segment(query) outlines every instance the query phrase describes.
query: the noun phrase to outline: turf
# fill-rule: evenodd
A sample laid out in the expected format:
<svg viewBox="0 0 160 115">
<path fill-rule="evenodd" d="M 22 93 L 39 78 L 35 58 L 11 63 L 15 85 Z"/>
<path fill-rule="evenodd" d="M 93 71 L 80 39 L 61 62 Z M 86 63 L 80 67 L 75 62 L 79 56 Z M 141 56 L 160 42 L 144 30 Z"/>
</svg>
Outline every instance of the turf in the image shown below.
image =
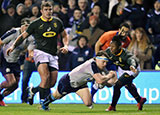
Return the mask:
<svg viewBox="0 0 160 115">
<path fill-rule="evenodd" d="M 39 104 L 35 104 L 31 106 L 27 104 L 9 104 L 7 105 L 9 106 L 5 107 L 0 106 L 0 115 L 160 115 L 160 106 L 159 104 L 155 105 L 151 104 L 153 105 L 148 104 L 144 105 L 144 107 L 143 111 L 137 111 L 137 109 L 136 105 L 118 104 L 117 107 L 117 111 L 115 112 L 107 112 L 103 111 L 110 105 L 102 104 L 94 104 L 94 108 L 91 110 L 86 107 L 82 104 L 50 104 L 51 111 L 43 111 L 38 109 Z"/>
</svg>

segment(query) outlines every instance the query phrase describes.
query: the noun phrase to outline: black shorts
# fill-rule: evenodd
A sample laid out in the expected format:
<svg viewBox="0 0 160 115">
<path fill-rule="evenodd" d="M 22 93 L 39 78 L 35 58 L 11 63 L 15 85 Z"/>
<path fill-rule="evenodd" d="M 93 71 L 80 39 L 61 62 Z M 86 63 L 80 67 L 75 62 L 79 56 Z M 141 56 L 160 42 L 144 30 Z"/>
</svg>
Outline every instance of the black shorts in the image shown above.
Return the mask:
<svg viewBox="0 0 160 115">
<path fill-rule="evenodd" d="M 121 76 L 120 76 L 118 80 L 121 82 L 123 86 L 129 84 L 130 84 L 134 81 L 133 80 L 135 77 L 128 75 L 130 74 L 125 73 Z"/>
<path fill-rule="evenodd" d="M 12 73 L 16 76 L 14 77 L 20 77 L 20 71 L 21 73 L 20 66 L 17 61 L 17 63 L 8 63 L 4 57 L 3 54 L 3 52 L 1 52 L 0 57 L 1 61 L 0 70 L 2 72 L 3 76 L 7 74 Z"/>
<path fill-rule="evenodd" d="M 66 74 L 59 80 L 58 87 L 58 91 L 61 95 L 65 95 L 72 92 L 76 92 L 80 89 L 88 87 L 87 84 L 79 87 L 77 88 L 75 88 L 71 87 L 70 82 L 70 80 L 68 74 Z"/>
</svg>

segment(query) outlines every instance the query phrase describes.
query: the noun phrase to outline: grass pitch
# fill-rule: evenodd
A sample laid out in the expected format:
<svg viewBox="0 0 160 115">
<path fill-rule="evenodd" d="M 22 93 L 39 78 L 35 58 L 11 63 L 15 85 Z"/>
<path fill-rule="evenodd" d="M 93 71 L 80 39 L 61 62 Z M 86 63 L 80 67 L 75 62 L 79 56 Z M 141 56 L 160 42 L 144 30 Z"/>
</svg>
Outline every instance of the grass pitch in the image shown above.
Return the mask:
<svg viewBox="0 0 160 115">
<path fill-rule="evenodd" d="M 137 111 L 137 108 L 135 104 L 131 105 L 123 104 L 118 104 L 117 107 L 117 111 L 115 112 L 107 112 L 103 111 L 110 105 L 102 104 L 94 104 L 94 108 L 90 110 L 83 104 L 50 104 L 51 111 L 46 111 L 40 110 L 38 109 L 39 105 L 40 104 L 35 104 L 31 106 L 27 104 L 6 104 L 9 106 L 5 107 L 0 106 L 0 115 L 160 115 L 160 105 L 153 105 L 148 104 L 144 105 L 143 111 Z"/>
</svg>

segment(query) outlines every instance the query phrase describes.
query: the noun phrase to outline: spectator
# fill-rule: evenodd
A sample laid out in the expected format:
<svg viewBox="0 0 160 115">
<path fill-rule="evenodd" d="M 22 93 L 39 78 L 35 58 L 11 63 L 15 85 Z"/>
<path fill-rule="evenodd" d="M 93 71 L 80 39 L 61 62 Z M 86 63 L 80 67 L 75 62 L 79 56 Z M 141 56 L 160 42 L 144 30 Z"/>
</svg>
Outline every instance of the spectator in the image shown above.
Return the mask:
<svg viewBox="0 0 160 115">
<path fill-rule="evenodd" d="M 151 44 L 149 39 L 144 29 L 140 27 L 141 28 L 136 28 L 135 31 L 135 33 L 133 33 L 131 42 L 128 47 L 128 50 L 134 54 L 140 61 L 140 67 L 142 70 L 147 69 L 152 69 L 152 61 L 153 49 L 153 45 Z"/>
<path fill-rule="evenodd" d="M 32 16 L 34 16 L 38 18 L 40 15 L 40 10 L 38 6 L 37 5 L 33 5 L 31 9 Z"/>
<path fill-rule="evenodd" d="M 150 35 L 150 39 L 152 43 L 156 46 L 158 46 L 160 43 L 160 1 L 157 0 L 154 4 L 154 9 L 151 10 L 148 14 L 147 29 L 147 30 Z"/>
<path fill-rule="evenodd" d="M 71 18 L 73 15 L 74 10 L 76 7 L 76 0 L 68 0 L 68 18 Z"/>
<path fill-rule="evenodd" d="M 79 65 L 83 63 L 87 60 L 93 57 L 93 50 L 89 47 L 87 46 L 88 40 L 86 36 L 79 35 L 81 36 L 78 37 L 77 46 L 79 46 L 75 48 L 71 53 L 68 59 L 67 64 L 67 70 L 71 70 L 78 66 Z"/>
<path fill-rule="evenodd" d="M 95 45 L 95 44 L 100 36 L 105 32 L 97 26 L 99 22 L 99 20 L 97 16 L 93 15 L 89 17 L 89 24 L 90 24 L 89 28 L 83 30 L 82 35 L 85 35 L 88 39 L 88 45 L 93 48 L 91 49 L 94 49 Z"/>
<path fill-rule="evenodd" d="M 114 20 L 115 24 L 119 24 L 118 25 L 123 22 L 127 20 L 131 21 L 131 22 L 133 25 L 133 29 L 138 28 L 136 27 L 141 27 L 145 28 L 146 24 L 147 18 L 146 12 L 143 6 L 143 0 L 135 0 L 135 4 L 134 5 L 130 5 L 124 8 L 123 13 L 120 17 Z"/>
<path fill-rule="evenodd" d="M 110 21 L 114 29 L 118 29 L 119 26 L 115 23 L 117 22 L 114 22 L 116 18 L 117 18 L 121 17 L 119 16 L 123 14 L 123 10 L 127 5 L 128 7 L 128 4 L 126 0 L 118 0 L 118 3 L 114 6 L 113 7 L 111 11 Z"/>
<path fill-rule="evenodd" d="M 5 32 L 9 30 L 13 27 L 15 27 L 16 24 L 15 19 L 15 6 L 11 4 L 11 6 L 10 4 L 7 8 L 7 13 L 6 14 L 2 16 L 0 20 L 1 20 L 0 32 L 0 36 L 4 34 Z"/>
<path fill-rule="evenodd" d="M 112 27 L 110 23 L 108 18 L 105 16 L 103 12 L 101 12 L 101 8 L 99 4 L 95 4 L 90 13 L 88 13 L 88 15 L 85 20 L 82 24 L 81 28 L 81 32 L 84 28 L 85 29 L 89 27 L 89 16 L 94 15 L 98 17 L 99 19 L 98 27 L 101 29 L 105 30 L 103 31 L 108 31 L 112 29 Z"/>
<path fill-rule="evenodd" d="M 26 16 L 25 13 L 26 9 L 24 4 L 20 3 L 16 6 L 16 16 L 15 17 L 16 27 L 20 27 L 21 25 L 21 20 Z"/>
<path fill-rule="evenodd" d="M 90 9 L 89 10 L 88 4 L 88 0 L 78 0 L 78 8 L 82 11 L 82 15 L 85 17 L 86 17 Z"/>
<path fill-rule="evenodd" d="M 69 20 L 69 24 L 71 27 L 71 29 L 68 29 L 69 33 L 68 31 L 69 35 L 69 39 L 70 39 L 69 44 L 70 48 L 69 46 L 69 51 L 73 51 L 74 48 L 77 47 L 77 35 L 78 37 L 80 33 L 81 35 L 80 29 L 81 25 L 84 20 L 84 18 L 82 14 L 82 11 L 80 9 L 76 8 L 74 11 L 73 18 L 72 16 Z"/>
</svg>

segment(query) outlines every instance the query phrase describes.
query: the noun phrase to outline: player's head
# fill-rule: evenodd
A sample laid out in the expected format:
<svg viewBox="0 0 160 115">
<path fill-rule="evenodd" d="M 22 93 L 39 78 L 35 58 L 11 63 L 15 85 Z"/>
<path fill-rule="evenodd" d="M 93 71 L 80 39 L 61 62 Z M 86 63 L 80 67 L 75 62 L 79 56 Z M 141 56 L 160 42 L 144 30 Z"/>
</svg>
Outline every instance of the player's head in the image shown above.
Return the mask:
<svg viewBox="0 0 160 115">
<path fill-rule="evenodd" d="M 112 54 L 117 54 L 121 49 L 121 43 L 120 36 L 118 35 L 116 36 L 114 36 L 110 44 L 110 49 Z"/>
<path fill-rule="evenodd" d="M 24 32 L 28 27 L 30 23 L 30 19 L 28 18 L 23 18 L 21 21 L 21 32 Z"/>
<path fill-rule="evenodd" d="M 127 23 L 122 23 L 119 28 L 119 33 L 117 34 L 121 37 L 125 37 L 128 36 L 129 33 L 131 28 L 129 24 Z"/>
<path fill-rule="evenodd" d="M 104 51 L 100 51 L 96 54 L 95 61 L 96 59 L 96 63 L 99 69 L 104 69 L 105 68 L 107 63 L 109 60 L 107 57 L 107 53 Z"/>
<path fill-rule="evenodd" d="M 48 19 L 50 19 L 52 15 L 53 11 L 53 6 L 51 2 L 42 2 L 41 7 L 41 9 L 42 17 L 47 20 Z"/>
</svg>

